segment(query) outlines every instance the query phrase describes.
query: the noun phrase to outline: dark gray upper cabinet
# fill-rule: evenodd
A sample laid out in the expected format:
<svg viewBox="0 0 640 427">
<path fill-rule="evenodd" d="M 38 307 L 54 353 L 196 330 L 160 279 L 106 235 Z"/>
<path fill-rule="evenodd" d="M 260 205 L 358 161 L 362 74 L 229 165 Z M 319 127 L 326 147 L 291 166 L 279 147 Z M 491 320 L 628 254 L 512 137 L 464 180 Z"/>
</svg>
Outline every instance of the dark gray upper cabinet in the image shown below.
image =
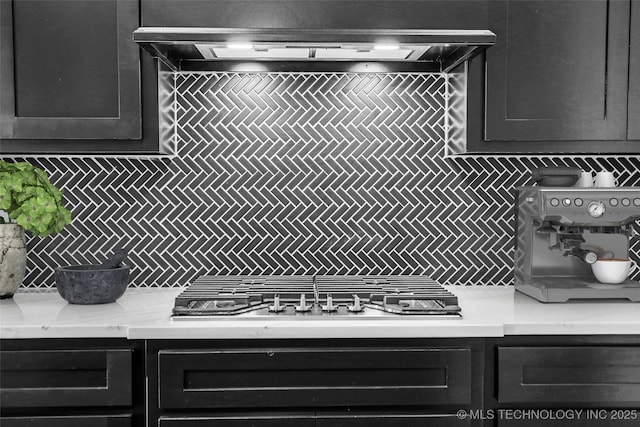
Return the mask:
<svg viewBox="0 0 640 427">
<path fill-rule="evenodd" d="M 497 36 L 497 44 L 486 51 L 486 63 L 476 59 L 470 63 L 469 84 L 468 152 L 523 153 L 626 153 L 640 152 L 640 134 L 632 116 L 638 116 L 640 60 L 638 52 L 634 52 L 633 43 L 640 45 L 638 31 L 630 21 L 630 13 L 638 21 L 638 0 L 548 1 L 526 0 L 502 0 L 489 2 L 489 27 Z"/>
<path fill-rule="evenodd" d="M 231 0 L 142 0 L 142 24 L 146 26 L 209 27 L 288 28 L 403 28 L 417 29 L 421 28 L 434 29 L 487 29 L 487 2 L 483 0 L 424 0 L 420 1 L 408 0 L 329 0 L 319 1 L 297 0 L 247 0 L 243 1 Z"/>
<path fill-rule="evenodd" d="M 507 141 L 542 140 L 622 140 L 626 137 L 628 39 L 629 2 L 625 1 L 594 0 L 585 2 L 567 1 L 512 1 L 491 3 L 489 26 L 499 35 L 496 45 L 487 51 L 487 86 L 486 139 Z"/>
<path fill-rule="evenodd" d="M 139 139 L 141 135 L 139 49 L 131 41 L 131 34 L 138 24 L 138 4 L 134 1 L 33 1 L 2 1 L 2 10 L 2 138 L 43 139 L 77 139 L 88 138 Z"/>
<path fill-rule="evenodd" d="M 640 140 L 640 0 L 633 0 L 631 11 L 630 47 L 629 86 L 628 130 L 628 134 L 627 138 L 631 140 Z"/>
<path fill-rule="evenodd" d="M 9 0 L 0 2 L 0 155 L 31 153 L 36 154 L 77 153 L 81 154 L 102 153 L 106 154 L 135 152 L 156 154 L 159 150 L 157 108 L 157 81 L 154 62 L 145 57 L 141 65 L 140 49 L 132 40 L 132 33 L 139 25 L 140 2 L 132 0 L 100 0 L 85 2 L 70 0 L 30 1 Z M 146 112 L 141 108 L 143 95 Z M 146 77 L 141 79 L 141 68 Z M 141 86 L 147 92 L 141 95 Z"/>
</svg>

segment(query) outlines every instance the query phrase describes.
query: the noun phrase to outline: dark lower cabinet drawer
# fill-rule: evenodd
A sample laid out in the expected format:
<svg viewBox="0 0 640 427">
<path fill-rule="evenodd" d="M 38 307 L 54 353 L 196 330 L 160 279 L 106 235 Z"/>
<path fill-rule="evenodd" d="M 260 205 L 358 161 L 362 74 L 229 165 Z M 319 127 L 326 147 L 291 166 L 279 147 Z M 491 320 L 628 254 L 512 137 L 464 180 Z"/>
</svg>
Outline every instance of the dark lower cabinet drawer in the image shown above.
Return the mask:
<svg viewBox="0 0 640 427">
<path fill-rule="evenodd" d="M 60 350 L 4 351 L 0 352 L 0 369 L 2 373 L 0 380 L 0 406 L 8 408 L 35 407 L 77 407 L 100 406 L 130 406 L 132 402 L 132 349 L 110 349 L 108 350 Z"/>
<path fill-rule="evenodd" d="M 160 392 L 159 407 L 169 409 L 193 408 L 268 407 L 390 406 L 468 405 L 471 400 L 471 348 L 440 348 L 360 349 L 356 348 L 334 349 L 272 349 L 241 350 L 162 350 L 158 353 Z"/>
<path fill-rule="evenodd" d="M 298 414 L 293 415 L 283 414 L 274 414 L 272 415 L 258 415 L 254 416 L 250 415 L 216 416 L 194 417 L 160 417 L 158 424 L 159 427 L 314 427 L 316 426 L 313 414 L 308 414 L 304 415 Z"/>
<path fill-rule="evenodd" d="M 463 427 L 471 425 L 468 420 L 462 420 L 451 414 L 444 415 L 388 414 L 383 415 L 379 414 L 339 415 L 320 415 L 316 416 L 312 414 L 300 415 L 276 414 L 272 415 L 259 415 L 255 416 L 247 415 L 223 416 L 188 417 L 160 417 L 159 422 L 159 427 L 299 427 Z"/>
<path fill-rule="evenodd" d="M 519 419 L 500 419 L 498 422 L 498 427 L 593 427 L 637 427 L 640 423 L 637 417 L 636 411 L 628 410 L 609 410 L 597 409 L 589 410 L 585 409 L 582 413 L 573 412 L 572 419 L 562 419 L 563 416 L 558 417 L 557 415 L 552 419 L 542 417 L 538 419 L 534 419 L 530 416 L 524 419 L 520 416 Z"/>
<path fill-rule="evenodd" d="M 0 418 L 0 425 L 3 427 L 132 427 L 131 415 L 110 415 L 108 416 L 64 416 L 48 417 L 44 416 L 34 417 L 12 417 Z"/>
<path fill-rule="evenodd" d="M 627 405 L 636 406 L 640 400 L 640 347 L 609 346 L 595 347 L 557 347 L 498 347 L 498 400 L 502 403 L 544 403 L 546 407 L 550 405 L 557 406 L 576 404 Z"/>
<path fill-rule="evenodd" d="M 359 415 L 318 416 L 316 427 L 462 427 L 471 425 L 469 419 L 461 419 L 453 414 L 433 414 L 410 415 L 398 414 L 372 415 L 363 414 Z"/>
</svg>

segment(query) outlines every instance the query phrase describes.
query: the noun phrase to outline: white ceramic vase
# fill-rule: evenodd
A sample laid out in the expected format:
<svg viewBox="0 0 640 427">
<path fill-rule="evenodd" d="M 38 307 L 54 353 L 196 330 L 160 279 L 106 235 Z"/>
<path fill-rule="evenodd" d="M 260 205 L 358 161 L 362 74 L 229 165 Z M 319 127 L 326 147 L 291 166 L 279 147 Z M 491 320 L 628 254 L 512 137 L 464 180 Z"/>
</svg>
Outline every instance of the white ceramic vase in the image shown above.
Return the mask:
<svg viewBox="0 0 640 427">
<path fill-rule="evenodd" d="M 0 299 L 5 298 L 11 298 L 21 284 L 24 278 L 26 269 L 26 256 L 27 252 L 24 229 L 20 226 L 16 224 L 0 224 Z"/>
</svg>

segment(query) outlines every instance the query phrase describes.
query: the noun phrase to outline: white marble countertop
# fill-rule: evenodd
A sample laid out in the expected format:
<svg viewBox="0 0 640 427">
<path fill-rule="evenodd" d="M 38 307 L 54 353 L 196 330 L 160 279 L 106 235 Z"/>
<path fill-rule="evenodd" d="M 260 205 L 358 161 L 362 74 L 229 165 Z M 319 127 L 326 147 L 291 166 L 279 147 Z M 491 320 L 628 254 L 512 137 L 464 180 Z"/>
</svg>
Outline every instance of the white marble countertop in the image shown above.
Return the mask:
<svg viewBox="0 0 640 427">
<path fill-rule="evenodd" d="M 205 339 L 240 338 L 386 338 L 499 337 L 505 335 L 571 335 L 640 334 L 640 304 L 623 301 L 572 302 L 559 304 L 544 304 L 514 291 L 513 287 L 452 287 L 447 288 L 458 296 L 463 316 L 458 319 L 427 319 L 405 318 L 385 320 L 352 319 L 332 320 L 242 320 L 226 319 L 209 321 L 195 320 L 172 321 L 170 316 L 174 298 L 183 288 L 131 288 L 116 302 L 111 304 L 82 306 L 69 304 L 60 297 L 55 290 L 21 290 L 11 299 L 0 300 L 0 338 L 41 338 L 124 337 L 132 339 L 179 339 L 184 338 Z"/>
</svg>

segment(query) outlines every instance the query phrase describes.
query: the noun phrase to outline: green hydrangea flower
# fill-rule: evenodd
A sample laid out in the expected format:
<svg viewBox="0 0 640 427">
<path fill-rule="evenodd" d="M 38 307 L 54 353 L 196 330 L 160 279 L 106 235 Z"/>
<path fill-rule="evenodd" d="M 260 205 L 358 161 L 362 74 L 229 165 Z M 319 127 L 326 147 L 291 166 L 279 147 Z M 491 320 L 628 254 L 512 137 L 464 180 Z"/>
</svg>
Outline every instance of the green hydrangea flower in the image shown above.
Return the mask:
<svg viewBox="0 0 640 427">
<path fill-rule="evenodd" d="M 26 162 L 10 163 L 0 160 L 0 209 L 6 212 L 10 220 L 14 221 L 34 236 L 43 236 L 60 232 L 65 226 L 71 222 L 71 213 L 63 206 L 62 199 L 63 193 L 50 182 L 46 172 Z M 0 223 L 4 222 L 0 216 Z"/>
</svg>

